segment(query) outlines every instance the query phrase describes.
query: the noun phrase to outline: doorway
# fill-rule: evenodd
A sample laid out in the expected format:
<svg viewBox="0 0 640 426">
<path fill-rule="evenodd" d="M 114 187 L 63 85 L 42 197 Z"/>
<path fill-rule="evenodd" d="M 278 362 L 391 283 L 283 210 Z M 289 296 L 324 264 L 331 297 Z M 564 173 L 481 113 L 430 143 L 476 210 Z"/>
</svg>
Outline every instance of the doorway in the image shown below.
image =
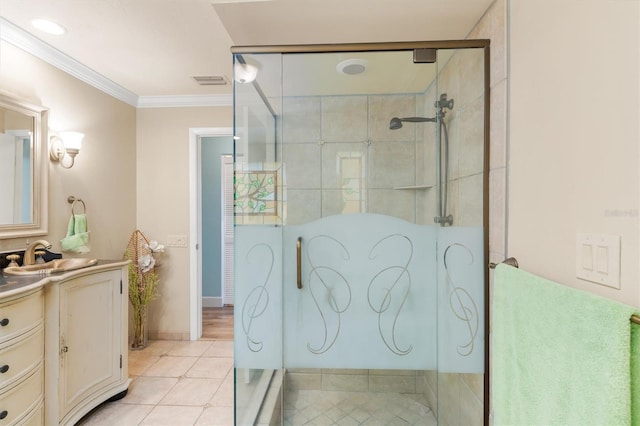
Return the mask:
<svg viewBox="0 0 640 426">
<path fill-rule="evenodd" d="M 229 242 L 225 245 L 225 213 L 227 224 L 230 219 L 225 211 L 224 194 L 226 188 L 233 184 L 229 182 L 229 166 L 224 166 L 232 159 L 233 149 L 232 128 L 195 128 L 190 130 L 190 240 L 198 243 L 190 245 L 190 340 L 196 340 L 203 337 L 203 322 L 217 322 L 219 314 L 224 317 L 224 322 L 228 323 L 229 319 L 225 312 L 209 312 L 203 317 L 203 309 L 221 309 L 230 302 L 225 297 L 223 284 L 226 276 L 227 281 L 233 278 L 229 270 L 233 260 L 228 250 Z M 232 208 L 227 201 L 227 212 Z M 227 226 L 226 235 L 230 234 Z M 225 192 L 232 191 L 232 187 Z"/>
</svg>

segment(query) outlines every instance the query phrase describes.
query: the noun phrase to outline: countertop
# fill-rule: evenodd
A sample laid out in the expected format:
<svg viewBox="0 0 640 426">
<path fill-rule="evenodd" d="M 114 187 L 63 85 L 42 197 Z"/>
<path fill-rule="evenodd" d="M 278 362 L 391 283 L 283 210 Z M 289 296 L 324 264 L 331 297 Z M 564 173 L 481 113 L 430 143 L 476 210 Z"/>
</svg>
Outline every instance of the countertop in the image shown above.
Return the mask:
<svg viewBox="0 0 640 426">
<path fill-rule="evenodd" d="M 0 298 L 12 296 L 38 288 L 52 282 L 56 282 L 82 275 L 107 270 L 126 265 L 131 261 L 128 260 L 98 260 L 98 263 L 95 265 L 66 272 L 46 275 L 19 276 L 0 274 Z"/>
</svg>

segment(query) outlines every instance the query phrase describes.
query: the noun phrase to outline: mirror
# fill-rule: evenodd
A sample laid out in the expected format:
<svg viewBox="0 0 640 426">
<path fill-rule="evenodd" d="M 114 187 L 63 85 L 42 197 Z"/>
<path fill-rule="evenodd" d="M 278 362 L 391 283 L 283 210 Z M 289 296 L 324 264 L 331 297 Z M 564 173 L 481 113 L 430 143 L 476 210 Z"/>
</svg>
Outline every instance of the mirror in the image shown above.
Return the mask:
<svg viewBox="0 0 640 426">
<path fill-rule="evenodd" d="M 26 103 L 7 95 L 0 93 L 0 182 L 2 186 L 0 208 L 0 239 L 43 235 L 47 233 L 47 165 L 46 161 L 47 143 L 47 110 L 42 107 Z"/>
</svg>

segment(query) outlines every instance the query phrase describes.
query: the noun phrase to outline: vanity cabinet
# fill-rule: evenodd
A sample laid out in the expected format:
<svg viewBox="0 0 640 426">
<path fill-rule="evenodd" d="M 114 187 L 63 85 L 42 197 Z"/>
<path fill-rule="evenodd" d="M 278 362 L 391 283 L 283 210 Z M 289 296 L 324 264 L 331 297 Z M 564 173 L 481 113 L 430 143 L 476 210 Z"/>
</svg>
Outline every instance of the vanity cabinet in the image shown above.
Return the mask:
<svg viewBox="0 0 640 426">
<path fill-rule="evenodd" d="M 129 383 L 127 364 L 128 337 L 127 330 L 127 268 L 121 266 L 114 269 L 91 273 L 89 268 L 72 274 L 55 285 L 48 286 L 45 291 L 46 379 L 45 415 L 47 424 L 74 424 L 93 408 L 109 399 L 126 393 Z"/>
<path fill-rule="evenodd" d="M 26 293 L 0 299 L 0 425 L 27 424 L 39 425 L 44 423 L 43 411 L 44 391 L 44 315 L 43 292 L 40 288 Z"/>
</svg>

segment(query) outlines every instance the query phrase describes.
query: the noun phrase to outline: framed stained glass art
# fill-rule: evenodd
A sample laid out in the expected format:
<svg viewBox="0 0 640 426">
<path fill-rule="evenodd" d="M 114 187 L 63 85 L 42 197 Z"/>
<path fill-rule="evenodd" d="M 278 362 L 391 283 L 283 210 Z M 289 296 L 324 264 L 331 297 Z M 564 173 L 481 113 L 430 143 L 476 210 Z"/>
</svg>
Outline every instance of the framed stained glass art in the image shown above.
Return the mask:
<svg viewBox="0 0 640 426">
<path fill-rule="evenodd" d="M 277 171 L 256 171 L 244 172 L 236 171 L 234 177 L 234 192 L 235 214 L 241 215 L 277 216 Z"/>
</svg>

